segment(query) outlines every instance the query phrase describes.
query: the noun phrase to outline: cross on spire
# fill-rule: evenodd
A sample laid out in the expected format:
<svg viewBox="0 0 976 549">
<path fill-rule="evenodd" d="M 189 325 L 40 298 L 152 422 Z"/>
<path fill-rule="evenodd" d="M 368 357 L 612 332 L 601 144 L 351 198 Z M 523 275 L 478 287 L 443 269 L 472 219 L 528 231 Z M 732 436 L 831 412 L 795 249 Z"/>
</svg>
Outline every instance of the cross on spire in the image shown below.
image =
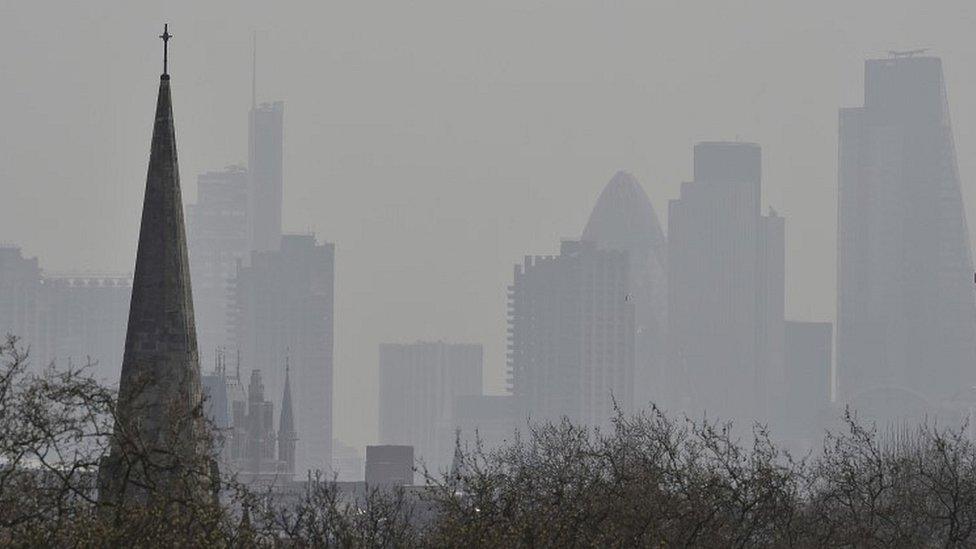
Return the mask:
<svg viewBox="0 0 976 549">
<path fill-rule="evenodd" d="M 168 41 L 174 35 L 168 34 L 168 23 L 164 25 L 164 33 L 158 36 L 163 40 L 164 44 L 164 66 L 163 75 L 168 75 Z"/>
</svg>

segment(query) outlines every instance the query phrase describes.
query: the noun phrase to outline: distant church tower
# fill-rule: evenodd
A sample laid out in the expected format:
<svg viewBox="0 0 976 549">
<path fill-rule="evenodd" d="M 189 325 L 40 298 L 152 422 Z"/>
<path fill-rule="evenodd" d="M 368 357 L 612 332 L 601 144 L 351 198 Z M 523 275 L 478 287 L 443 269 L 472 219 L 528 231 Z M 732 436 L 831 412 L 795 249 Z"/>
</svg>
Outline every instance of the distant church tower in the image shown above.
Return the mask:
<svg viewBox="0 0 976 549">
<path fill-rule="evenodd" d="M 278 435 L 278 460 L 284 463 L 286 474 L 293 475 L 295 471 L 295 453 L 297 437 L 297 433 L 294 420 L 289 375 L 289 367 L 286 360 L 285 381 L 281 407 Z"/>
<path fill-rule="evenodd" d="M 101 464 L 99 474 L 99 499 L 104 503 L 165 503 L 174 499 L 213 497 L 211 480 L 217 468 L 210 452 L 203 414 L 201 382 L 192 299 L 170 89 L 167 48 L 170 35 L 167 28 L 161 37 L 164 41 L 164 69 L 160 81 L 146 185 L 119 391 L 117 418 L 109 455 Z"/>
</svg>

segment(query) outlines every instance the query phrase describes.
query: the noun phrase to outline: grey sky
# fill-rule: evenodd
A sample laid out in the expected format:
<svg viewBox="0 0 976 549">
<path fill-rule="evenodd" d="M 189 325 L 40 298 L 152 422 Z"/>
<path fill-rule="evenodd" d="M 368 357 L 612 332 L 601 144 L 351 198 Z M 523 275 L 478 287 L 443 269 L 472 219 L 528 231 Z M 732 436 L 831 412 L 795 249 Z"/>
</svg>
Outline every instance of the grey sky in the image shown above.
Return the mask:
<svg viewBox="0 0 976 549">
<path fill-rule="evenodd" d="M 699 140 L 741 138 L 763 145 L 765 201 L 787 218 L 787 315 L 803 319 L 834 319 L 837 107 L 861 104 L 863 60 L 896 49 L 930 47 L 944 62 L 968 217 L 976 220 L 976 69 L 976 41 L 972 37 L 976 8 L 969 2 L 483 2 L 348 2 L 338 3 L 174 2 L 145 7 L 133 2 L 9 2 L 0 3 L 0 185 L 0 239 L 20 244 L 49 270 L 132 270 L 161 52 L 162 22 L 170 22 L 174 104 L 185 201 L 194 200 L 197 173 L 246 160 L 247 109 L 250 101 L 250 30 L 259 31 L 259 100 L 285 100 L 285 229 L 313 232 L 337 244 L 336 329 L 336 434 L 357 445 L 374 438 L 377 342 L 421 339 L 484 342 L 489 390 L 503 389 L 505 293 L 514 265 L 524 254 L 555 253 L 560 237 L 578 236 L 601 188 L 619 168 L 633 172 L 645 187 L 663 223 L 680 182 L 691 177 L 692 145 Z"/>
</svg>

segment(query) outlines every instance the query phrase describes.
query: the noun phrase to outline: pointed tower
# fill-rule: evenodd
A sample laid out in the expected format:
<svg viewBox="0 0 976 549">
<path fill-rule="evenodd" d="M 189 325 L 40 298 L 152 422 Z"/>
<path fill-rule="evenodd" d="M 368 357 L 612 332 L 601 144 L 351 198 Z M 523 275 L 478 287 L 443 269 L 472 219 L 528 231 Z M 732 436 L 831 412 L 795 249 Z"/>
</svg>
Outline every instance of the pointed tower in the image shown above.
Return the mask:
<svg viewBox="0 0 976 549">
<path fill-rule="evenodd" d="M 295 453 L 297 437 L 297 433 L 295 426 L 290 386 L 288 357 L 286 360 L 286 367 L 284 388 L 282 400 L 278 433 L 278 459 L 285 464 L 285 473 L 288 475 L 293 475 L 295 470 Z"/>
<path fill-rule="evenodd" d="M 161 37 L 164 41 L 164 70 L 160 80 L 123 359 L 116 422 L 109 455 L 100 466 L 100 500 L 104 502 L 162 502 L 206 495 L 215 465 L 210 455 L 202 406 L 202 394 L 177 156 L 166 48 L 170 36 L 167 29 Z"/>
<path fill-rule="evenodd" d="M 629 257 L 629 283 L 636 314 L 634 394 L 635 403 L 641 409 L 651 402 L 666 406 L 670 391 L 665 369 L 666 357 L 667 305 L 667 243 L 651 201 L 639 182 L 632 174 L 619 170 L 603 189 L 593 209 L 582 234 L 582 240 L 594 242 L 602 248 L 626 251 Z"/>
</svg>

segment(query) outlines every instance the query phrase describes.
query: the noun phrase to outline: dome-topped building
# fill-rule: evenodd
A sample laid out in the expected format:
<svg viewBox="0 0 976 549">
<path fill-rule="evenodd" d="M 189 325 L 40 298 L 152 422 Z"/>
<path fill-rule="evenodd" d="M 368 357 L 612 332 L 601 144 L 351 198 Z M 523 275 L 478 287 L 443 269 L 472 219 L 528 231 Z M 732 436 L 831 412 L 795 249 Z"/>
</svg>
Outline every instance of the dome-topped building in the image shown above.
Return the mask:
<svg viewBox="0 0 976 549">
<path fill-rule="evenodd" d="M 582 234 L 582 240 L 595 242 L 600 247 L 628 252 L 630 259 L 630 298 L 635 301 L 636 323 L 636 357 L 634 401 L 638 408 L 647 406 L 650 401 L 663 404 L 665 378 L 663 369 L 666 363 L 667 295 L 666 240 L 651 202 L 640 184 L 632 174 L 622 171 L 616 173 L 600 194 Z"/>
</svg>

